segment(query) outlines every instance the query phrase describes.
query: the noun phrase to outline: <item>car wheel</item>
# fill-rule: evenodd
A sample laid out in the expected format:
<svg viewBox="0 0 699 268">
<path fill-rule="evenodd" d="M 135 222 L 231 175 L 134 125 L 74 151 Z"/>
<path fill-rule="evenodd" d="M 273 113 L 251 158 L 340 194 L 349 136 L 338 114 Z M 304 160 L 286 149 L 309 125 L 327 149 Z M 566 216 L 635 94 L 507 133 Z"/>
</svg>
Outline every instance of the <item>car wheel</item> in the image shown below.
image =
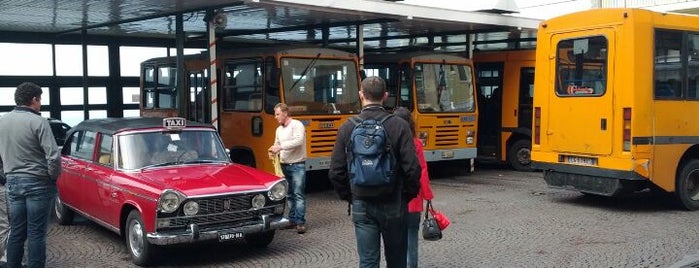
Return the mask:
<svg viewBox="0 0 699 268">
<path fill-rule="evenodd" d="M 531 164 L 531 145 L 530 141 L 526 140 L 518 140 L 511 145 L 507 152 L 507 160 L 509 165 L 516 170 L 521 171 L 532 171 Z"/>
<path fill-rule="evenodd" d="M 266 247 L 272 242 L 275 235 L 275 230 L 270 230 L 272 231 L 268 231 L 260 233 L 250 234 L 246 234 L 245 239 L 246 243 L 249 245 L 254 246 L 252 247 L 262 248 Z"/>
<path fill-rule="evenodd" d="M 133 262 L 137 265 L 141 266 L 148 265 L 152 260 L 155 253 L 155 246 L 150 244 L 147 240 L 145 227 L 140 213 L 136 210 L 131 210 L 126 221 L 125 237 L 126 245 Z"/>
<path fill-rule="evenodd" d="M 681 170 L 678 174 L 676 180 L 676 188 L 675 193 L 678 200 L 685 209 L 690 210 L 699 210 L 699 159 L 694 159 L 687 162 L 683 165 Z"/>
<path fill-rule="evenodd" d="M 60 199 L 59 195 L 56 195 L 54 205 L 54 210 L 57 221 L 59 225 L 68 225 L 72 224 L 74 217 L 74 212 L 69 208 L 63 204 L 61 199 Z"/>
</svg>

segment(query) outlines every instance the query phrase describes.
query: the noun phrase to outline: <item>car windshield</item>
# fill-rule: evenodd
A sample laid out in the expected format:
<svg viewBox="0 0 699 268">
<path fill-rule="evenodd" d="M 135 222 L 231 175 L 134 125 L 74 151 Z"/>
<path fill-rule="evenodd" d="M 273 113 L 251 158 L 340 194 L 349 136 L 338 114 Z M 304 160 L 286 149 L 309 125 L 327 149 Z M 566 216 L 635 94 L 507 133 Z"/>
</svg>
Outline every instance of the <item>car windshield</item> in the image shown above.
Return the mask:
<svg viewBox="0 0 699 268">
<path fill-rule="evenodd" d="M 149 167 L 195 163 L 225 163 L 230 162 L 220 139 L 215 131 L 203 130 L 186 130 L 174 132 L 141 132 L 123 135 L 118 136 L 118 167 L 122 169 L 138 169 Z"/>
</svg>

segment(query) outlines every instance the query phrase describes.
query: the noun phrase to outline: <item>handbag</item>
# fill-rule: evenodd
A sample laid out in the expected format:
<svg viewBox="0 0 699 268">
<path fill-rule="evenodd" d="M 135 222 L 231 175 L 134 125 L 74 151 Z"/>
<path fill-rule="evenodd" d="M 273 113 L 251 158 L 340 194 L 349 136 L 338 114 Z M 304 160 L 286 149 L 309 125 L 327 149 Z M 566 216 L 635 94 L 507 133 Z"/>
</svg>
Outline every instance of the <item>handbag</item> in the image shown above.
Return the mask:
<svg viewBox="0 0 699 268">
<path fill-rule="evenodd" d="M 430 211 L 432 210 L 431 201 L 427 201 L 424 218 L 422 225 L 422 235 L 424 240 L 433 241 L 438 240 L 442 238 L 442 233 L 437 221 Z"/>
<path fill-rule="evenodd" d="M 446 215 L 443 212 L 436 210 L 429 203 L 429 207 L 428 209 L 430 213 L 433 217 L 437 223 L 438 226 L 440 230 L 444 230 L 445 229 L 450 225 L 450 221 Z"/>
</svg>

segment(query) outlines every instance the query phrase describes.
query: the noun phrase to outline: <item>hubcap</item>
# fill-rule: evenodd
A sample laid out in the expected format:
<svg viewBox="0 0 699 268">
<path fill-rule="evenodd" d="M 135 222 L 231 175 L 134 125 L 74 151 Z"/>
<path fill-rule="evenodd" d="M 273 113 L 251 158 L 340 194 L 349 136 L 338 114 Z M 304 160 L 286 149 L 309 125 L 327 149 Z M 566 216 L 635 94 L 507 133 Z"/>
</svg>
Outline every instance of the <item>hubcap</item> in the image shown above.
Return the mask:
<svg viewBox="0 0 699 268">
<path fill-rule="evenodd" d="M 143 230 L 140 223 L 136 220 L 133 220 L 130 226 L 129 230 L 129 237 L 128 237 L 131 250 L 132 254 L 137 257 L 141 255 L 143 251 Z"/>
<path fill-rule="evenodd" d="M 687 176 L 686 187 L 687 193 L 691 200 L 695 201 L 699 201 L 699 170 L 693 170 L 693 171 L 689 173 L 688 178 Z"/>
<path fill-rule="evenodd" d="M 518 151 L 517 156 L 518 162 L 524 165 L 529 165 L 531 161 L 531 150 L 528 148 L 522 148 Z"/>
<path fill-rule="evenodd" d="M 62 212 L 63 210 L 62 203 L 58 195 L 56 195 L 55 200 L 54 208 L 56 217 L 59 219 L 63 218 L 62 217 Z"/>
</svg>

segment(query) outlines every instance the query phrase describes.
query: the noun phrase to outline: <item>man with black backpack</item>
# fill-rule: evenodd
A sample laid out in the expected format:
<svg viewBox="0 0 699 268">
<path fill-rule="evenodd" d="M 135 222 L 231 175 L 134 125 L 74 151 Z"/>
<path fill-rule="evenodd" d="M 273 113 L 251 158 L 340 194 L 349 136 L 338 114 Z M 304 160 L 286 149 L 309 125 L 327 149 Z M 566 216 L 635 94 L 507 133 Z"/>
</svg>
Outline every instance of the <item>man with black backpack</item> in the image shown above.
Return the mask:
<svg viewBox="0 0 699 268">
<path fill-rule="evenodd" d="M 421 170 L 413 142 L 412 133 L 407 122 L 390 114 L 384 110 L 382 105 L 387 96 L 385 81 L 378 77 L 368 77 L 361 82 L 360 98 L 364 106 L 360 114 L 346 122 L 340 127 L 331 159 L 329 178 L 340 198 L 350 202 L 352 218 L 355 228 L 360 267 L 380 267 L 381 237 L 384 242 L 384 252 L 388 268 L 398 267 L 402 268 L 406 267 L 407 237 L 407 228 L 403 223 L 407 210 L 407 202 L 419 193 Z"/>
</svg>

